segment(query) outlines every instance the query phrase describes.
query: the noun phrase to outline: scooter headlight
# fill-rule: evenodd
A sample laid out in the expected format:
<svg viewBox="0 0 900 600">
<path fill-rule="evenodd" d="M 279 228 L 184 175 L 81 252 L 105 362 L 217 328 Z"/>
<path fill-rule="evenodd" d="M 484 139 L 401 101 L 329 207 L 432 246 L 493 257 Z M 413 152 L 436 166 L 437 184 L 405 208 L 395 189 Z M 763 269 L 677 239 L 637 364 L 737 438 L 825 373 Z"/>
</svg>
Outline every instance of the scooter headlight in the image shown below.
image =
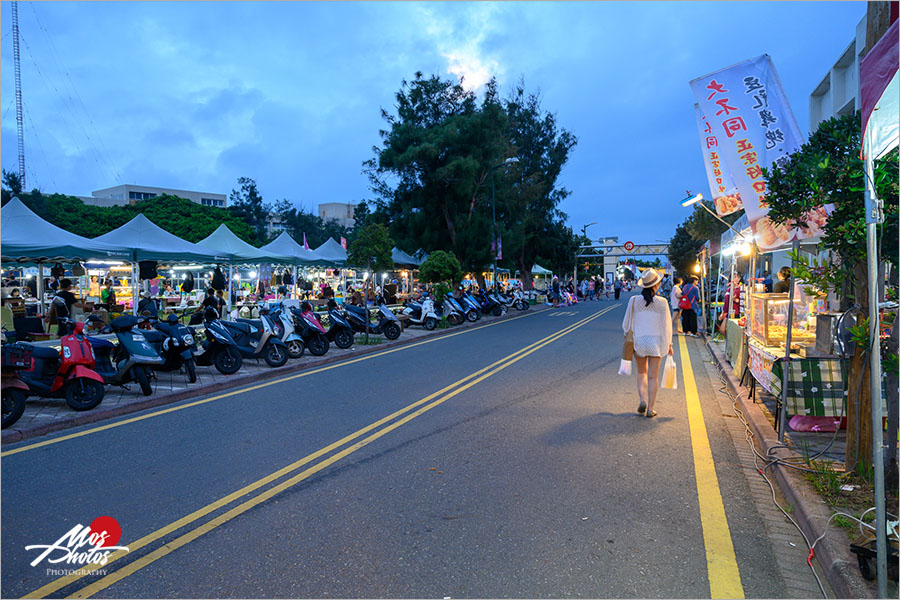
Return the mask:
<svg viewBox="0 0 900 600">
<path fill-rule="evenodd" d="M 170 340 L 171 339 L 167 338 L 163 341 L 162 345 L 162 349 L 165 351 L 168 351 L 170 343 Z"/>
<path fill-rule="evenodd" d="M 193 345 L 194 341 L 194 339 L 192 335 L 188 334 L 184 334 L 183 336 L 183 340 L 186 345 Z"/>
</svg>

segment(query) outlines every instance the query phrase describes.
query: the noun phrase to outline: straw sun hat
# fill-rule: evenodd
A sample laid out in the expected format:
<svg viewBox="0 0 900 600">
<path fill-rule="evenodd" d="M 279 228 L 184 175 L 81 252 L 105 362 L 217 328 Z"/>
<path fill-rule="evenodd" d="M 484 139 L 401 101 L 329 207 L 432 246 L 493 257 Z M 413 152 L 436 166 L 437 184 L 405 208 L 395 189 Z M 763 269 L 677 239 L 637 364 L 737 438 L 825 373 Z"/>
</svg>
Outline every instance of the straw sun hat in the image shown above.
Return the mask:
<svg viewBox="0 0 900 600">
<path fill-rule="evenodd" d="M 659 283 L 662 279 L 658 272 L 651 268 L 643 272 L 640 279 L 638 280 L 637 285 L 642 288 L 649 288 L 654 286 Z"/>
</svg>

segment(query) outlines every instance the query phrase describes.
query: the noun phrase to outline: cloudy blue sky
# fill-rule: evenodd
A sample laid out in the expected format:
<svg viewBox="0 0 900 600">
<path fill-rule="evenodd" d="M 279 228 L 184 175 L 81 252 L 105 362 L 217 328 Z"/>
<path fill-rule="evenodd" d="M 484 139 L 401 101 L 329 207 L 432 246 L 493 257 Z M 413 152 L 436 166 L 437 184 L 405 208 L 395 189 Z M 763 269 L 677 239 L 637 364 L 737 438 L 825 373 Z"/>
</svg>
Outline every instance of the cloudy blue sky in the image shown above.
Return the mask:
<svg viewBox="0 0 900 600">
<path fill-rule="evenodd" d="M 588 232 L 641 242 L 668 239 L 685 215 L 678 202 L 685 190 L 707 191 L 688 81 L 764 52 L 772 55 L 801 128 L 808 133 L 808 96 L 853 37 L 867 6 L 862 2 L 522 2 L 479 3 L 379 2 L 362 3 L 230 2 L 19 2 L 28 187 L 76 195 L 125 182 L 228 194 L 242 175 L 256 179 L 266 202 L 284 198 L 312 211 L 322 201 L 357 201 L 371 197 L 360 167 L 378 141 L 382 107 L 392 110 L 394 93 L 416 71 L 464 77 L 476 89 L 494 74 L 506 91 L 522 76 L 528 88 L 542 91 L 544 106 L 580 139 L 562 178 L 572 193 L 563 206 L 574 228 L 599 220 Z M 3 169 L 17 169 L 11 3 L 1 2 L 2 63 L 0 97 Z"/>
</svg>

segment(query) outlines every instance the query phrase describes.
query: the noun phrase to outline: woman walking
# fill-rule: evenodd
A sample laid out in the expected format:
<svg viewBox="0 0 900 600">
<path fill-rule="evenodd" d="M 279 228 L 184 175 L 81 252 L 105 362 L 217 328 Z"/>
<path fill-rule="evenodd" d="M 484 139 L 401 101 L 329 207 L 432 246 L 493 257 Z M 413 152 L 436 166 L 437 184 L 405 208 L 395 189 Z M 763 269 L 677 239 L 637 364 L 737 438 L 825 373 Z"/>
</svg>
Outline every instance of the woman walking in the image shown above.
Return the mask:
<svg viewBox="0 0 900 600">
<path fill-rule="evenodd" d="M 674 284 L 671 291 L 669 302 L 672 312 L 672 317 L 677 333 L 682 333 L 680 321 L 681 311 L 679 304 L 682 295 L 681 278 L 676 276 L 673 279 Z"/>
<path fill-rule="evenodd" d="M 658 414 L 654 409 L 658 388 L 658 374 L 662 356 L 673 354 L 672 339 L 672 321 L 668 303 L 662 296 L 657 296 L 657 291 L 662 281 L 660 275 L 653 269 L 647 269 L 637 284 L 641 289 L 641 295 L 630 297 L 626 310 L 623 326 L 625 333 L 632 332 L 634 343 L 634 359 L 637 366 L 637 384 L 640 403 L 637 410 L 649 417 L 654 417 Z"/>
</svg>

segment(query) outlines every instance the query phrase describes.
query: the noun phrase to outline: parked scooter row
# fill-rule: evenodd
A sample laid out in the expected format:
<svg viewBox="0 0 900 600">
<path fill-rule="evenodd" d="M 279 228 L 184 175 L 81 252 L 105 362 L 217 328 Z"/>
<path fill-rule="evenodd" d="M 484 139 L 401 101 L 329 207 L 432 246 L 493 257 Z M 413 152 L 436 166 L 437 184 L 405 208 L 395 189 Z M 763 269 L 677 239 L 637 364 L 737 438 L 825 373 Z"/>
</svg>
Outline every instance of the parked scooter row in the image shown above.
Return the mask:
<svg viewBox="0 0 900 600">
<path fill-rule="evenodd" d="M 452 325 L 459 325 L 465 320 L 472 322 L 479 320 L 482 315 L 500 316 L 512 308 L 522 311 L 527 310 L 530 306 L 520 289 L 509 294 L 493 290 L 481 291 L 475 294 L 459 289 L 457 296 L 447 295 L 441 303 L 435 302 L 427 293 L 420 301 L 405 301 L 403 311 L 412 325 L 420 325 L 429 330 L 433 330 L 441 319 L 445 318 Z"/>
</svg>

